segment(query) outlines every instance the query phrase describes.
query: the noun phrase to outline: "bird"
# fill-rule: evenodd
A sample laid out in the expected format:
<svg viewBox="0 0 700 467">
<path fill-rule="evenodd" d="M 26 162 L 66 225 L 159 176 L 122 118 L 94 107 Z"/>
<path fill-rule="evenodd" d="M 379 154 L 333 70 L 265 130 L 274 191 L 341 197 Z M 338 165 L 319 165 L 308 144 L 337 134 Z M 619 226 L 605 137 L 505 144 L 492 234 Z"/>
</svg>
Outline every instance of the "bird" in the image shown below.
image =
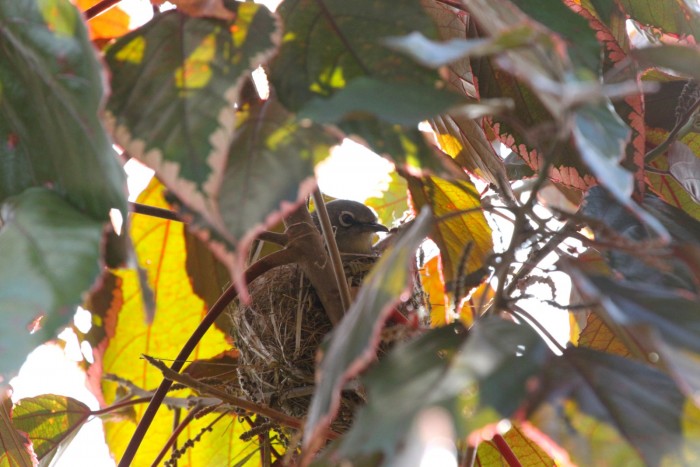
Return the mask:
<svg viewBox="0 0 700 467">
<path fill-rule="evenodd" d="M 343 199 L 329 201 L 326 206 L 335 237 L 339 252 L 345 254 L 374 255 L 373 244 L 374 237 L 377 232 L 389 232 L 388 228 L 378 222 L 377 216 L 370 208 L 359 202 Z M 315 210 L 312 214 L 312 219 L 317 229 L 321 230 L 318 214 Z"/>
</svg>

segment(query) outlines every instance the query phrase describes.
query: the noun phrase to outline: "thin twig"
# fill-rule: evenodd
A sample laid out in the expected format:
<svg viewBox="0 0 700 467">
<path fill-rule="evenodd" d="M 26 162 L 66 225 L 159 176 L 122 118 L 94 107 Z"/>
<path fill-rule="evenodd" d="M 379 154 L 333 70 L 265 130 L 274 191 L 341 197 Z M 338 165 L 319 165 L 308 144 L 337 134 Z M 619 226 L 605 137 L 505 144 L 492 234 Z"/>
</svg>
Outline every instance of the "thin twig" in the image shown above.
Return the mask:
<svg viewBox="0 0 700 467">
<path fill-rule="evenodd" d="M 178 382 L 194 390 L 200 394 L 215 397 L 228 404 L 250 412 L 256 413 L 287 427 L 295 429 L 301 429 L 303 425 L 302 420 L 290 416 L 266 406 L 260 405 L 241 398 L 236 397 L 221 390 L 197 380 L 186 374 L 182 374 L 174 371 L 169 368 L 162 362 L 150 356 L 142 355 L 146 360 L 162 372 L 165 378 Z"/>
<path fill-rule="evenodd" d="M 521 318 L 524 318 L 532 324 L 541 333 L 550 341 L 551 345 L 557 348 L 561 353 L 565 350 L 547 329 L 537 320 L 529 313 L 519 306 L 513 303 L 512 308 L 512 313 Z"/>
<path fill-rule="evenodd" d="M 695 122 L 694 115 L 700 107 L 700 99 L 697 99 L 678 120 L 676 124 L 663 142 L 646 154 L 644 160 L 645 164 L 649 164 L 660 155 L 665 152 L 672 143 L 678 139 L 681 138 L 691 131 Z"/>
<path fill-rule="evenodd" d="M 334 234 L 324 200 L 320 191 L 317 187 L 313 192 L 313 197 L 315 205 L 325 242 L 329 252 L 330 258 L 339 290 L 343 308 L 343 312 L 347 311 L 351 303 L 351 298 L 347 280 L 344 273 L 342 260 L 337 245 Z"/>
<path fill-rule="evenodd" d="M 184 222 L 179 217 L 176 212 L 166 209 L 133 202 L 129 202 L 129 206 L 132 213 L 147 215 L 149 216 L 173 221 Z"/>
<path fill-rule="evenodd" d="M 89 20 L 105 12 L 120 2 L 122 0 L 102 0 L 93 6 L 87 9 L 84 14 L 87 20 Z"/>
</svg>

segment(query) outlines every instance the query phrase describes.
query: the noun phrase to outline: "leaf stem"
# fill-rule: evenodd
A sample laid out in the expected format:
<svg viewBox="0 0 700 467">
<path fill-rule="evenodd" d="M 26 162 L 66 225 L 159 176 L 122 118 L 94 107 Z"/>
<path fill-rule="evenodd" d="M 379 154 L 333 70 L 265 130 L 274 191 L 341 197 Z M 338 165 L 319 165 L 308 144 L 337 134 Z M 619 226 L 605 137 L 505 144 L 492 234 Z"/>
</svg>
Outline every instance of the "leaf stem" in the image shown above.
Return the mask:
<svg viewBox="0 0 700 467">
<path fill-rule="evenodd" d="M 129 202 L 130 209 L 132 213 L 147 215 L 153 217 L 169 220 L 180 222 L 184 221 L 178 216 L 176 212 L 166 209 L 133 202 Z"/>
<path fill-rule="evenodd" d="M 238 293 L 233 284 L 227 288 L 208 312 L 182 348 L 170 368 L 173 372 L 179 372 L 204 335 L 230 303 L 237 297 Z M 153 396 L 136 429 L 118 465 L 124 467 L 131 465 L 138 449 L 160 406 L 173 383 L 171 379 L 163 379 Z M 293 260 L 288 250 L 282 250 L 266 256 L 249 267 L 245 274 L 245 279 L 248 283 L 273 268 L 288 263 Z"/>
</svg>

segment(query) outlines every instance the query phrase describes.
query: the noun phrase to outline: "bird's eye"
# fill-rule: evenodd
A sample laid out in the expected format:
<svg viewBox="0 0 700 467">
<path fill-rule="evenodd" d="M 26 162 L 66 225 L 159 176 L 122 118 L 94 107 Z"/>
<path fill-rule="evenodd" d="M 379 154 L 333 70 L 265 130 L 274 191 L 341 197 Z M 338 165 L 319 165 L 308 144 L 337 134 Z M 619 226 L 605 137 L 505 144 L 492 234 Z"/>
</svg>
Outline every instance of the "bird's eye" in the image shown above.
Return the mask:
<svg viewBox="0 0 700 467">
<path fill-rule="evenodd" d="M 339 219 L 340 225 L 344 227 L 348 227 L 352 225 L 354 223 L 355 219 L 354 215 L 348 211 L 344 211 L 340 213 Z"/>
</svg>

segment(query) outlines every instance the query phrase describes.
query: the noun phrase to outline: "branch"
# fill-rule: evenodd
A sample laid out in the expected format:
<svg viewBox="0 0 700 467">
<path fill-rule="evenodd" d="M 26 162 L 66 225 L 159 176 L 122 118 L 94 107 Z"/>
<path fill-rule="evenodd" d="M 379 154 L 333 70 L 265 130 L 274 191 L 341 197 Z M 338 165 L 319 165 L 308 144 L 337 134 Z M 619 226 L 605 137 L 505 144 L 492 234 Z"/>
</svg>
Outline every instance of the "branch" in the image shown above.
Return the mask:
<svg viewBox="0 0 700 467">
<path fill-rule="evenodd" d="M 84 14 L 87 20 L 89 20 L 103 13 L 120 2 L 122 0 L 102 0 L 93 6 L 87 9 Z"/>
<path fill-rule="evenodd" d="M 672 143 L 678 139 L 682 138 L 692 130 L 695 124 L 695 120 L 694 116 L 698 109 L 700 109 L 700 99 L 697 99 L 681 117 L 663 142 L 646 154 L 644 160 L 645 164 L 649 164 L 660 155 L 665 152 Z"/>
<path fill-rule="evenodd" d="M 344 272 L 342 261 L 331 224 L 324 200 L 320 191 L 317 187 L 313 193 L 313 198 L 324 238 L 330 257 L 335 277 L 340 293 L 344 314 L 350 306 L 351 300 L 347 279 Z"/>
<path fill-rule="evenodd" d="M 168 368 L 166 364 L 150 356 L 142 355 L 146 360 L 161 371 L 165 378 L 182 384 L 194 390 L 202 395 L 206 395 L 215 397 L 228 404 L 242 409 L 246 411 L 256 413 L 272 420 L 284 426 L 295 429 L 300 430 L 303 425 L 301 420 L 290 416 L 266 406 L 256 404 L 244 399 L 233 396 L 217 388 L 208 385 L 195 379 L 188 375 L 178 373 Z"/>
<path fill-rule="evenodd" d="M 175 372 L 180 371 L 192 352 L 206 332 L 232 301 L 237 297 L 238 293 L 232 284 L 223 293 L 205 316 L 183 347 L 169 369 Z M 131 465 L 138 449 L 160 406 L 172 385 L 173 381 L 168 379 L 164 379 L 154 394 L 127 447 L 119 463 L 119 467 L 125 467 Z M 245 279 L 248 284 L 256 278 L 273 268 L 288 263 L 293 260 L 288 250 L 281 250 L 265 257 L 253 264 L 245 273 Z"/>
<path fill-rule="evenodd" d="M 129 205 L 133 213 L 148 215 L 149 216 L 163 219 L 176 221 L 183 222 L 175 212 L 170 210 L 153 206 L 146 205 L 141 203 L 129 202 Z"/>
<path fill-rule="evenodd" d="M 335 279 L 335 274 L 328 254 L 323 244 L 321 236 L 313 223 L 306 207 L 302 205 L 299 209 L 293 212 L 284 220 L 289 241 L 286 249 L 293 255 L 294 261 L 298 263 L 304 273 L 308 277 L 318 296 L 329 319 L 333 325 L 337 325 L 345 314 L 341 299 L 341 294 Z"/>
</svg>

